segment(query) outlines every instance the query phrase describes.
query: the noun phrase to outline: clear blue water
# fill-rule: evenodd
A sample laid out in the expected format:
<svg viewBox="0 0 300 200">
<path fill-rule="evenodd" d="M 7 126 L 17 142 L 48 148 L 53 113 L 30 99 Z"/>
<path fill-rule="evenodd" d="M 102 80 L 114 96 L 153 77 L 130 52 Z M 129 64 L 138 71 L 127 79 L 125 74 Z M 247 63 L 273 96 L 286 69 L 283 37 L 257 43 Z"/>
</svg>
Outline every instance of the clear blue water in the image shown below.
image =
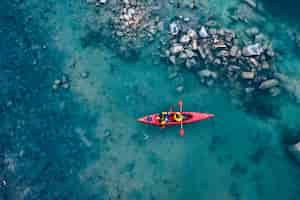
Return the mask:
<svg viewBox="0 0 300 200">
<path fill-rule="evenodd" d="M 0 199 L 161 199 L 229 199 L 281 199 L 294 200 L 299 199 L 300 173 L 299 166 L 285 153 L 285 147 L 282 143 L 282 136 L 287 129 L 298 131 L 300 106 L 285 95 L 278 97 L 275 108 L 276 118 L 261 110 L 250 113 L 235 105 L 234 100 L 225 89 L 215 86 L 207 88 L 201 85 L 195 76 L 186 70 L 181 73 L 182 80 L 168 80 L 168 65 L 157 58 L 158 51 L 155 45 L 144 45 L 140 50 L 140 54 L 129 61 L 118 54 L 114 47 L 115 43 L 102 35 L 87 36 L 91 29 L 97 27 L 95 23 L 105 19 L 105 9 L 109 9 L 109 5 L 98 8 L 83 1 L 66 2 L 50 0 L 8 1 L 4 0 L 0 7 L 0 49 L 0 81 L 1 85 L 0 102 L 1 127 L 0 152 Z M 283 72 L 298 79 L 300 75 L 299 65 L 300 58 L 287 30 L 297 30 L 297 20 L 285 13 L 293 12 L 293 6 L 288 7 L 279 15 L 275 5 L 267 1 L 262 1 L 265 8 L 265 19 L 263 23 L 255 18 L 248 24 L 233 25 L 229 23 L 229 15 L 226 9 L 239 6 L 241 2 L 236 0 L 226 1 L 201 1 L 201 7 L 193 13 L 190 9 L 183 7 L 176 9 L 165 1 L 159 2 L 167 7 L 159 12 L 165 22 L 177 14 L 193 17 L 198 16 L 200 21 L 213 14 L 220 23 L 241 32 L 250 27 L 257 26 L 271 39 L 275 50 L 282 54 L 275 64 Z M 185 126 L 186 137 L 180 138 L 177 126 L 162 130 L 137 123 L 136 118 L 151 113 L 169 109 L 170 104 L 176 104 L 179 99 L 183 100 L 185 110 L 215 113 L 217 117 L 211 120 Z M 53 81 L 66 75 L 71 88 L 52 90 Z M 184 84 L 184 93 L 178 94 L 175 88 L 180 84 Z M 82 76 L 83 72 L 89 73 L 87 79 Z M 145 135 L 149 136 L 149 140 L 144 140 Z"/>
</svg>

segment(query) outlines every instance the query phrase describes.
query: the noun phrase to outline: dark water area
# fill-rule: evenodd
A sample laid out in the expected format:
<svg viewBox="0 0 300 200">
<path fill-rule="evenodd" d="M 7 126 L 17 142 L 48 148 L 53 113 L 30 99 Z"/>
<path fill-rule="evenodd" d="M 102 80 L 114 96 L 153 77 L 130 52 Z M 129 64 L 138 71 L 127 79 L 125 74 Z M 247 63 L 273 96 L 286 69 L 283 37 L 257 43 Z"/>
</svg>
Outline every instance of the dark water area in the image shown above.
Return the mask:
<svg viewBox="0 0 300 200">
<path fill-rule="evenodd" d="M 94 147 L 94 151 L 90 151 L 83 145 L 79 134 L 74 133 L 74 124 L 85 129 L 88 134 L 93 128 L 95 115 L 91 115 L 87 107 L 85 107 L 69 93 L 65 90 L 55 95 L 51 90 L 53 78 L 58 75 L 64 75 L 60 68 L 64 61 L 63 53 L 56 50 L 51 44 L 51 39 L 46 31 L 40 26 L 41 20 L 27 16 L 22 8 L 22 1 L 1 1 L 0 10 L 1 41 L 0 50 L 1 54 L 0 65 L 1 100 L 0 111 L 1 122 L 0 141 L 0 177 L 1 181 L 0 194 L 0 199 L 6 200 L 13 199 L 89 199 L 89 194 L 85 190 L 73 174 L 77 174 L 82 167 L 86 165 L 86 158 L 94 159 L 99 154 L 94 154 L 98 147 Z M 45 8 L 50 5 L 44 2 Z"/>
<path fill-rule="evenodd" d="M 270 0 L 261 0 L 261 1 L 265 6 L 266 9 L 271 12 L 274 17 L 282 17 L 286 20 L 291 20 L 291 22 L 297 23 L 300 18 L 299 7 L 300 7 L 300 3 L 299 1 L 289 0 L 278 0 L 274 1 Z"/>
<path fill-rule="evenodd" d="M 203 85 L 193 71 L 172 66 L 160 52 L 160 45 L 169 35 L 168 24 L 174 19 L 191 20 L 192 25 L 199 26 L 210 18 L 216 20 L 225 27 L 234 28 L 238 34 L 244 35 L 247 28 L 258 27 L 272 43 L 277 54 L 274 62 L 280 73 L 288 75 L 288 86 L 297 84 L 300 76 L 299 62 L 295 42 L 283 28 L 297 22 L 299 14 L 289 1 L 263 1 L 266 12 L 264 16 L 248 13 L 246 22 L 230 22 L 230 10 L 250 10 L 248 6 L 237 0 L 226 1 L 220 0 L 196 1 L 198 9 L 191 9 L 186 1 L 178 7 L 168 1 L 140 0 L 145 6 L 163 7 L 154 9 L 154 15 L 159 17 L 164 33 L 148 38 L 152 30 L 148 30 L 141 39 L 136 35 L 135 40 L 117 39 L 112 33 L 116 30 L 110 18 L 119 17 L 120 1 L 112 0 L 96 6 L 95 2 L 90 4 L 85 0 L 76 1 L 2 0 L 0 6 L 0 191 L 0 200 L 69 200 L 113 200 L 208 199 L 236 200 L 251 199 L 298 200 L 300 184 L 299 160 L 287 148 L 299 140 L 299 104 L 300 94 L 296 87 L 288 87 L 277 97 L 266 97 L 262 91 L 253 94 L 260 94 L 241 103 L 228 88 L 217 85 Z M 147 114 L 170 109 L 171 104 L 177 110 L 176 102 L 181 98 L 184 102 L 184 110 L 214 113 L 216 117 L 210 120 L 184 126 L 186 137 L 180 137 L 178 127 L 159 128 L 137 123 L 136 119 Z"/>
</svg>

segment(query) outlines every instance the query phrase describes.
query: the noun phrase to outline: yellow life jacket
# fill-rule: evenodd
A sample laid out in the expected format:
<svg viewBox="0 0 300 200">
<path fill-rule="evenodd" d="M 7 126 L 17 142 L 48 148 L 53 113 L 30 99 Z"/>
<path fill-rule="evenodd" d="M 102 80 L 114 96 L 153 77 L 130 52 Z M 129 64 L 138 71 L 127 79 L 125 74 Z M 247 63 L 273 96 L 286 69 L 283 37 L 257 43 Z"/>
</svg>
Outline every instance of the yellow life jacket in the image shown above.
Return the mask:
<svg viewBox="0 0 300 200">
<path fill-rule="evenodd" d="M 183 116 L 180 112 L 176 112 L 173 117 L 175 121 L 179 122 L 183 121 Z"/>
</svg>

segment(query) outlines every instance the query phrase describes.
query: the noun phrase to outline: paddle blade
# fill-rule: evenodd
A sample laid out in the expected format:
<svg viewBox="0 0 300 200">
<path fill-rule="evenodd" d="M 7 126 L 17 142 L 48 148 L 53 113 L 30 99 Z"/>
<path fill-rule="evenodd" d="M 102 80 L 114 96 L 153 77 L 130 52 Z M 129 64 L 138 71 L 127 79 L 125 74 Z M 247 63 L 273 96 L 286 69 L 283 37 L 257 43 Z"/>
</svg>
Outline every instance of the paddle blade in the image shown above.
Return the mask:
<svg viewBox="0 0 300 200">
<path fill-rule="evenodd" d="M 182 100 L 179 100 L 178 105 L 180 107 L 184 106 L 183 105 L 183 104 Z"/>
<path fill-rule="evenodd" d="M 181 128 L 180 131 L 180 136 L 183 137 L 185 133 L 183 128 Z"/>
</svg>

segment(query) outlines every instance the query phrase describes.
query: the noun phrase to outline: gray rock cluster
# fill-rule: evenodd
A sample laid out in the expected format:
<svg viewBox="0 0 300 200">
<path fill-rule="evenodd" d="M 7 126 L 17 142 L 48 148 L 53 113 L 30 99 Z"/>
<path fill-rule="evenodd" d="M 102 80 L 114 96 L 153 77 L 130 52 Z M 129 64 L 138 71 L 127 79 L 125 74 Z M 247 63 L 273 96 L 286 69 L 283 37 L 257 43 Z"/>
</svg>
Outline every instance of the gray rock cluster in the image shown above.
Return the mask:
<svg viewBox="0 0 300 200">
<path fill-rule="evenodd" d="M 132 49 L 137 49 L 141 47 L 149 42 L 153 41 L 155 36 L 158 31 L 162 29 L 163 25 L 158 16 L 154 16 L 152 10 L 153 12 L 153 7 L 149 6 L 150 5 L 145 5 L 141 2 L 136 2 L 134 5 L 126 1 L 123 3 L 117 5 L 119 6 L 116 10 L 111 19 L 112 23 L 112 29 L 113 31 L 112 36 L 113 40 L 117 42 L 119 47 L 123 52 Z"/>
<path fill-rule="evenodd" d="M 275 55 L 274 51 L 270 45 L 264 41 L 264 36 L 255 28 L 247 30 L 252 39 L 251 41 L 242 41 L 233 30 L 222 28 L 217 28 L 207 25 L 203 25 L 193 28 L 181 20 L 178 19 L 171 22 L 169 26 L 169 41 L 165 44 L 164 52 L 170 63 L 176 66 L 182 66 L 196 73 L 202 83 L 209 85 L 219 82 L 226 85 L 231 84 L 230 86 L 236 89 L 241 90 L 243 94 L 251 95 L 257 92 L 262 92 L 270 94 L 272 96 L 276 96 L 280 94 L 280 81 L 274 75 L 275 69 L 272 65 L 272 61 Z"/>
</svg>

